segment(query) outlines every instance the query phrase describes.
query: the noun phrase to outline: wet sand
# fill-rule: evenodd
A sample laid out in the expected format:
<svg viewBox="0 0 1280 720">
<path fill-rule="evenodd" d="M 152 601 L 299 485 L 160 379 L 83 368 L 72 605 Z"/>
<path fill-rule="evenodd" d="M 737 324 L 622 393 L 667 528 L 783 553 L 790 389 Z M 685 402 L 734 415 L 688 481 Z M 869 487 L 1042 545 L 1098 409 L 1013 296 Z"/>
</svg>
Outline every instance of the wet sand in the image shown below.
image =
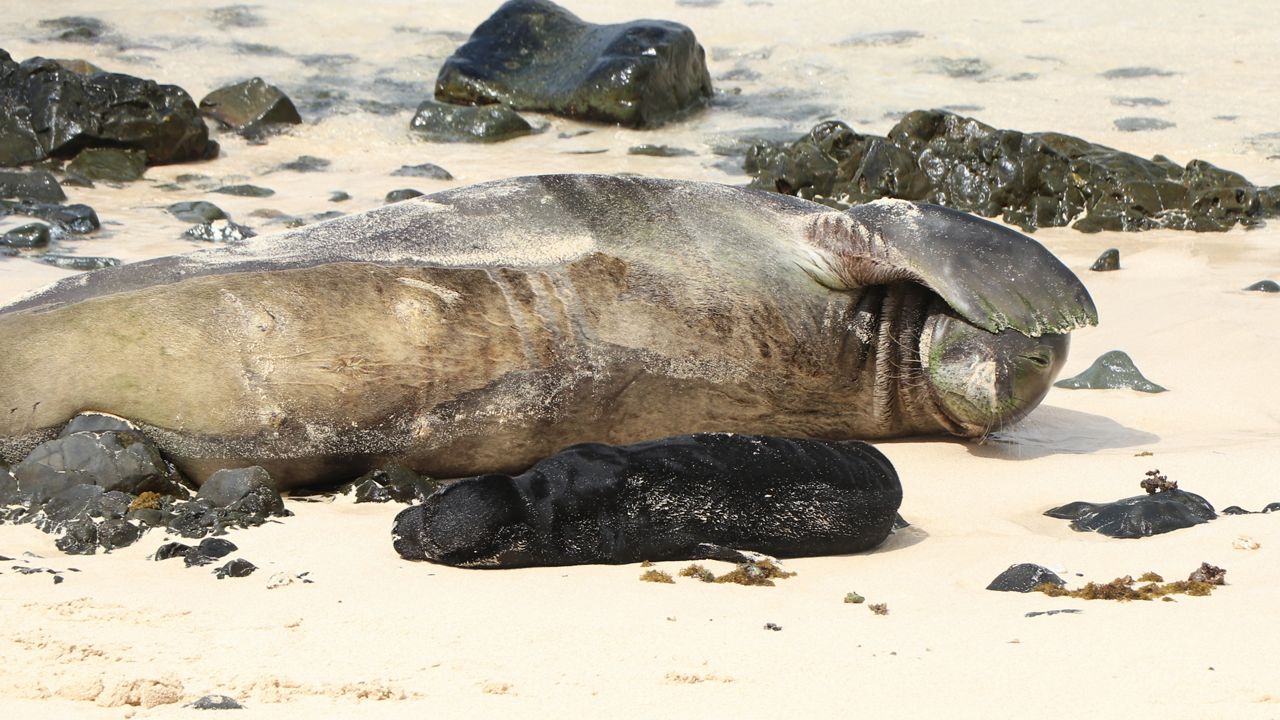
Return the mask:
<svg viewBox="0 0 1280 720">
<path fill-rule="evenodd" d="M 0 525 L 1 566 L 0 708 L 15 717 L 121 717 L 120 699 L 161 705 L 123 709 L 140 717 L 188 717 L 180 704 L 212 692 L 236 696 L 256 718 L 294 718 L 327 711 L 355 717 L 628 714 L 651 711 L 682 717 L 891 713 L 903 717 L 1074 716 L 1093 709 L 1176 718 L 1280 716 L 1280 687 L 1272 662 L 1280 640 L 1273 599 L 1280 580 L 1280 517 L 1240 515 L 1141 541 L 1074 532 L 1041 512 L 1070 500 L 1109 500 L 1136 494 L 1144 472 L 1155 468 L 1216 505 L 1257 509 L 1280 498 L 1280 389 L 1276 382 L 1280 297 L 1239 290 L 1262 278 L 1280 279 L 1280 222 L 1261 229 L 1209 235 L 1167 231 L 1086 235 L 1066 228 L 1034 233 L 1084 279 L 1100 310 L 1101 325 L 1076 333 L 1064 376 L 1075 375 L 1106 350 L 1123 349 L 1165 393 L 1055 390 L 1027 420 L 980 445 L 943 439 L 880 443 L 904 479 L 903 515 L 914 524 L 868 555 L 787 561 L 798 575 L 770 588 L 638 582 L 639 566 L 466 571 L 401 561 L 391 549 L 390 527 L 399 506 L 288 502 L 295 518 L 230 535 L 260 571 L 246 579 L 215 580 L 209 569 L 145 560 L 165 539 L 158 532 L 109 555 L 66 557 L 34 527 Z M 844 11 L 840 2 L 633 5 L 612 0 L 568 7 L 594 23 L 656 16 L 689 24 L 704 45 L 719 96 L 713 108 L 676 125 L 644 133 L 532 115 L 547 131 L 497 145 L 436 145 L 412 139 L 406 129 L 417 101 L 428 96 L 439 63 L 493 7 L 456 2 L 364 4 L 264 2 L 249 13 L 260 26 L 218 28 L 204 3 L 59 2 L 56 14 L 96 16 L 113 26 L 114 40 L 92 45 L 51 42 L 34 3 L 14 8 L 0 21 L 0 45 L 14 56 L 80 57 L 107 68 L 178 84 L 198 99 L 212 89 L 259 74 L 297 100 L 307 123 L 260 146 L 222 132 L 223 154 L 213 162 L 149 168 L 145 180 L 122 187 L 66 188 L 70 199 L 96 208 L 104 231 L 60 249 L 130 261 L 198 248 L 163 207 L 180 200 L 209 199 L 261 234 L 280 228 L 250 213 L 265 208 L 299 216 L 376 208 L 388 190 L 409 186 L 425 192 L 506 176 L 542 172 L 617 172 L 746 183 L 710 149 L 743 134 L 798 136 L 820 119 L 841 118 L 863 132 L 883 134 L 905 110 L 949 106 L 997 127 L 1065 132 L 1144 156 L 1203 159 L 1262 184 L 1280 184 L 1280 99 L 1271 91 L 1280 8 L 1254 2 L 1227 14 L 1194 5 L 1003 2 L 977 10 L 911 1 Z M 1010 564 L 1033 561 L 1057 570 L 1072 586 L 1151 570 L 1178 580 L 1205 561 L 1226 568 L 1228 585 L 1208 597 L 1124 604 L 988 592 L 986 584 Z M 0 302 L 69 273 L 25 259 L 0 259 Z M 259 200 L 160 187 L 187 172 L 274 188 L 276 195 Z M 455 182 L 390 176 L 398 166 L 426 162 L 445 167 Z M 641 142 L 688 148 L 696 155 L 661 159 L 625 154 Z M 331 160 L 326 172 L 270 171 L 302 154 Z M 1097 274 L 1086 269 L 1108 247 L 1120 248 L 1122 271 Z M 1158 131 L 1124 132 L 1125 117 L 1147 117 L 1174 124 Z M 886 617 L 842 601 L 851 590 L 890 607 Z M 64 570 L 65 583 L 9 570 L 22 564 Z M 281 571 L 315 580 L 267 590 L 269 577 Z M 324 111 L 324 89 L 346 92 L 347 99 Z M 1024 613 L 1063 608 L 1084 612 L 1027 618 Z M 1235 549 L 1242 535 L 1260 547 Z M 339 189 L 353 199 L 329 203 Z"/>
</svg>

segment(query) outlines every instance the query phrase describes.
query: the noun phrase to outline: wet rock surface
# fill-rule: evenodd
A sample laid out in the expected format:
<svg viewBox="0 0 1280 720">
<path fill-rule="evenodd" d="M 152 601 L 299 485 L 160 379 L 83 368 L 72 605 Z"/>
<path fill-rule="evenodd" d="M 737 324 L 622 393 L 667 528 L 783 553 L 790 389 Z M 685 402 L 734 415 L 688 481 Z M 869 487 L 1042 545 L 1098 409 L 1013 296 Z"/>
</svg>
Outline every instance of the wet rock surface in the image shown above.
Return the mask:
<svg viewBox="0 0 1280 720">
<path fill-rule="evenodd" d="M 237 558 L 221 566 L 215 570 L 215 577 L 218 579 L 247 577 L 259 568 L 243 558 Z"/>
<path fill-rule="evenodd" d="M 207 223 L 222 219 L 229 219 L 228 215 L 219 207 L 206 201 L 184 201 L 169 205 L 166 209 L 169 214 L 178 219 L 186 222 L 201 223 Z"/>
<path fill-rule="evenodd" d="M 1256 187 L 1240 175 L 1196 159 L 1182 166 L 1160 155 L 1147 159 L 1060 133 L 999 130 L 973 119 L 938 110 L 909 112 L 885 137 L 860 134 L 841 121 L 820 122 L 805 137 L 790 143 L 764 142 L 754 145 L 746 156 L 745 169 L 753 176 L 752 187 L 790 194 L 842 208 L 884 197 L 932 202 L 988 217 L 998 217 L 1025 230 L 1069 225 L 1080 231 L 1170 229 L 1225 231 L 1238 224 L 1250 227 L 1280 215 L 1280 186 Z"/>
<path fill-rule="evenodd" d="M 96 256 L 77 256 L 49 253 L 37 257 L 40 261 L 63 269 L 81 271 L 88 271 L 121 265 L 121 260 L 115 258 Z"/>
<path fill-rule="evenodd" d="M 423 196 L 423 192 L 410 188 L 403 188 L 390 191 L 384 196 L 384 203 L 392 203 Z"/>
<path fill-rule="evenodd" d="M 1250 285 L 1244 288 L 1245 291 L 1273 293 L 1280 292 L 1280 283 L 1270 280 L 1261 280 Z"/>
<path fill-rule="evenodd" d="M 249 137 L 258 137 L 273 130 L 278 130 L 287 125 L 300 124 L 302 120 L 292 100 L 279 89 L 258 77 L 215 90 L 204 97 L 199 104 L 199 112 L 240 134 Z"/>
<path fill-rule="evenodd" d="M 425 139 L 435 142 L 496 142 L 533 133 L 533 127 L 513 110 L 504 106 L 496 105 L 477 107 L 454 105 L 428 100 L 419 105 L 410 124 L 411 130 Z"/>
<path fill-rule="evenodd" d="M 147 156 L 145 152 L 140 150 L 128 150 L 116 148 L 85 148 L 65 167 L 68 176 L 87 181 L 98 181 L 128 182 L 141 179 L 145 171 Z"/>
<path fill-rule="evenodd" d="M 396 170 L 391 173 L 392 176 L 403 177 L 419 177 L 438 180 L 453 180 L 454 176 L 445 169 L 437 165 L 430 163 L 423 163 L 416 165 L 405 165 Z"/>
<path fill-rule="evenodd" d="M 185 237 L 199 241 L 234 244 L 242 242 L 249 238 L 255 237 L 257 233 L 249 227 L 238 224 L 228 219 L 224 218 L 201 223 L 190 228 L 183 233 Z"/>
<path fill-rule="evenodd" d="M 210 158 L 217 154 L 217 145 L 208 139 L 208 131 L 190 96 L 181 88 L 119 73 L 96 73 L 84 76 L 52 60 L 37 57 L 18 63 L 7 53 L 0 49 L 0 165 L 30 164 L 50 157 L 69 158 L 90 147 L 110 147 L 145 151 L 148 164 L 162 164 Z"/>
<path fill-rule="evenodd" d="M 1070 527 L 1077 531 L 1093 531 L 1115 538 L 1138 538 L 1169 532 L 1207 522 L 1217 517 L 1212 505 L 1201 496 L 1190 492 L 1176 489 L 1167 491 L 1145 494 L 1105 503 L 1094 503 L 1079 501 L 1053 508 L 1045 512 L 1045 516 L 1070 520 Z"/>
<path fill-rule="evenodd" d="M 669 21 L 645 20 L 609 25 L 590 24 L 548 0 L 510 0 L 473 31 L 468 41 L 446 60 L 437 77 L 434 97 L 445 102 L 464 104 L 501 103 L 516 109 L 548 112 L 562 116 L 640 128 L 657 126 L 707 104 L 713 92 L 703 50 L 689 28 Z"/>
<path fill-rule="evenodd" d="M 161 528 L 185 538 L 197 538 L 224 533 L 227 529 L 260 525 L 273 518 L 291 515 L 265 470 L 255 467 L 214 473 L 209 487 L 192 498 L 188 484 L 158 451 L 128 420 L 101 413 L 84 413 L 70 422 L 58 438 L 40 444 L 11 470 L 0 471 L 0 521 L 31 524 L 45 532 L 62 535 L 55 543 L 63 552 L 85 554 L 131 545 L 151 528 Z M 225 541 L 193 548 L 177 542 L 164 545 L 155 553 L 156 560 L 202 552 Z"/>
<path fill-rule="evenodd" d="M 0 170 L 0 198 L 14 198 L 20 200 L 47 203 L 59 203 L 67 199 L 65 193 L 52 173 L 44 169 L 38 168 L 24 171 L 14 170 Z"/>
<path fill-rule="evenodd" d="M 993 591 L 1028 593 L 1042 583 L 1051 583 L 1062 587 L 1066 582 L 1050 569 L 1031 563 L 1022 563 L 1011 566 L 995 578 L 985 589 Z"/>
<path fill-rule="evenodd" d="M 51 235 L 49 226 L 41 223 L 30 223 L 12 229 L 0 236 L 0 245 L 15 248 L 38 248 L 47 246 L 50 242 Z"/>
<path fill-rule="evenodd" d="M 61 232 L 80 235 L 92 233 L 100 228 L 100 221 L 95 211 L 87 205 L 81 204 L 64 205 L 29 201 L 18 201 L 0 200 L 0 216 L 12 214 L 34 217 L 45 221 Z"/>
<path fill-rule="evenodd" d="M 1165 392 L 1166 389 L 1146 379 L 1136 367 L 1130 357 L 1123 351 L 1115 350 L 1102 354 L 1090 367 L 1080 374 L 1054 383 L 1054 387 L 1069 389 L 1133 389 L 1141 392 L 1154 393 Z"/>
<path fill-rule="evenodd" d="M 1120 255 L 1118 249 L 1112 248 L 1103 252 L 1091 266 L 1089 270 L 1102 272 L 1111 271 L 1116 271 L 1120 269 Z"/>
</svg>

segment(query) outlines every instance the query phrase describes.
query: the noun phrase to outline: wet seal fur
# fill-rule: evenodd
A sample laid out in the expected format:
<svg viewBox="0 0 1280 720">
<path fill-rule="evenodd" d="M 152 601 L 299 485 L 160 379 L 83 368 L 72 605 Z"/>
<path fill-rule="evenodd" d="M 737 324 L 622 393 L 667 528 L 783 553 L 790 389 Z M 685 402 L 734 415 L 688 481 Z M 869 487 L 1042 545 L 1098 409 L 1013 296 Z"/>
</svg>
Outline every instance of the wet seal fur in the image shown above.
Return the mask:
<svg viewBox="0 0 1280 720">
<path fill-rule="evenodd" d="M 0 457 L 13 463 L 83 410 L 103 411 L 131 419 L 196 483 L 222 467 L 264 466 L 282 489 L 353 477 L 392 460 L 434 478 L 518 471 L 574 442 L 628 443 L 685 433 L 717 431 L 839 439 L 931 434 L 978 436 L 1027 414 L 1043 397 L 1066 356 L 1068 331 L 1096 321 L 1096 309 L 1078 278 L 1036 241 L 1005 227 L 939 206 L 881 200 L 842 212 L 797 198 L 707 183 L 593 175 L 552 175 L 509 179 L 457 188 L 237 245 L 151 260 L 70 277 L 0 309 Z"/>
<path fill-rule="evenodd" d="M 465 567 L 499 568 L 734 557 L 734 550 L 750 550 L 782 558 L 853 553 L 875 548 L 891 533 L 903 491 L 890 460 L 867 443 L 711 433 L 681 436 L 625 446 L 583 444 L 570 447 L 516 476 L 493 474 L 459 480 L 396 516 L 393 546 L 402 557 Z"/>
</svg>

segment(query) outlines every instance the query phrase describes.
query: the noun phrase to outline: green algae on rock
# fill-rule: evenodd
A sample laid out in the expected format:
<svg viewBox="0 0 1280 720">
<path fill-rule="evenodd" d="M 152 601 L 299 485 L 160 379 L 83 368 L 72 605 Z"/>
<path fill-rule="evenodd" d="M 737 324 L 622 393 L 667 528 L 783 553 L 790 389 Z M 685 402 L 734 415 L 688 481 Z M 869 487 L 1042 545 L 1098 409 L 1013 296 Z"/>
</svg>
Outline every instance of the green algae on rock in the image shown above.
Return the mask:
<svg viewBox="0 0 1280 720">
<path fill-rule="evenodd" d="M 1165 392 L 1166 388 L 1153 383 L 1143 376 L 1126 353 L 1118 349 L 1103 354 L 1085 371 L 1075 376 L 1055 382 L 1053 386 L 1068 389 L 1131 389 L 1143 392 L 1154 393 Z"/>
<path fill-rule="evenodd" d="M 119 182 L 131 182 L 142 178 L 146 168 L 147 155 L 144 151 L 105 147 L 107 148 L 87 148 L 81 151 L 66 167 L 67 174 L 85 180 L 92 181 L 97 180 Z"/>
<path fill-rule="evenodd" d="M 430 100 L 420 104 L 410 124 L 410 129 L 431 142 L 496 142 L 533 133 L 533 128 L 516 112 L 505 106 L 493 106 L 477 107 L 447 104 Z"/>
<path fill-rule="evenodd" d="M 474 30 L 469 40 L 444 62 L 436 81 L 435 97 L 443 102 L 470 104 L 501 103 L 518 110 L 543 111 L 567 117 L 642 128 L 660 125 L 707 104 L 713 92 L 704 52 L 689 27 L 668 21 L 643 20 L 607 25 L 590 24 L 548 0 L 510 0 Z"/>
<path fill-rule="evenodd" d="M 1280 217 L 1280 186 L 1256 187 L 1240 175 L 1194 159 L 1183 167 L 1158 154 L 1150 160 L 1064 134 L 1051 132 L 1031 133 L 997 129 L 973 119 L 938 110 L 909 112 L 885 137 L 860 134 L 841 121 L 822 122 L 793 143 L 760 142 L 748 152 L 744 167 L 754 178 L 752 186 L 843 207 L 885 197 L 932 202 L 987 217 L 997 216 L 1024 229 L 1069 225 L 1080 231 L 1171 229 L 1225 231 L 1236 225 L 1258 226 L 1267 218 Z"/>
</svg>

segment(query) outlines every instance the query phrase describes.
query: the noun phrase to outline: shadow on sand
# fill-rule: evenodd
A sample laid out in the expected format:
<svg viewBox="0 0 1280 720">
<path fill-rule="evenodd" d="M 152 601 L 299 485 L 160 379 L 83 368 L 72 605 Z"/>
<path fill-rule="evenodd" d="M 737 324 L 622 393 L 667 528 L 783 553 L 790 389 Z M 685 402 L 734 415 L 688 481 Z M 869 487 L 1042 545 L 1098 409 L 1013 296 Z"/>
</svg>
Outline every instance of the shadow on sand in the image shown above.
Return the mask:
<svg viewBox="0 0 1280 720">
<path fill-rule="evenodd" d="M 1158 442 L 1160 438 L 1155 434 L 1121 425 L 1108 417 L 1050 406 L 1042 406 L 1024 420 L 1009 428 L 992 433 L 982 442 L 969 444 L 969 452 L 977 457 L 1022 460 L 1038 458 L 1056 454 L 1082 454 L 1111 449 L 1147 446 Z"/>
</svg>

